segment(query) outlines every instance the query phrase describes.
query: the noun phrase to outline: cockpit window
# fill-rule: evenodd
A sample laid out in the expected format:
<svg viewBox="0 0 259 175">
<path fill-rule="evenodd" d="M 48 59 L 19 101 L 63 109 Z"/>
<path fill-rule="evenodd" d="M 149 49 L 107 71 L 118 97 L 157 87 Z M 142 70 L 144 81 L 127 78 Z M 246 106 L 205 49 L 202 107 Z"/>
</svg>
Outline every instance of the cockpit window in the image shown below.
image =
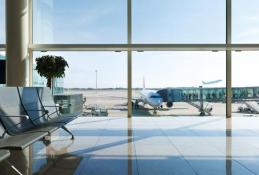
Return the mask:
<svg viewBox="0 0 259 175">
<path fill-rule="evenodd" d="M 150 98 L 161 98 L 161 96 L 157 95 L 151 95 Z"/>
</svg>

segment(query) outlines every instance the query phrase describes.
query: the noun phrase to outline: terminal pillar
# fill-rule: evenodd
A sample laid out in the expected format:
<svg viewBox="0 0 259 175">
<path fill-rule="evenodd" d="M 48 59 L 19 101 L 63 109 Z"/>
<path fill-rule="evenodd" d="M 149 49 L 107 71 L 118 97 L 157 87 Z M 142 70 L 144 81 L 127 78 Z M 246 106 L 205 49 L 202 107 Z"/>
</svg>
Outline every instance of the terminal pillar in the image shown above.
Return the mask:
<svg viewBox="0 0 259 175">
<path fill-rule="evenodd" d="M 7 69 L 6 86 L 29 86 L 29 58 L 28 54 L 29 36 L 29 11 L 28 13 L 29 7 L 28 0 L 7 0 L 6 3 L 6 49 Z"/>
</svg>

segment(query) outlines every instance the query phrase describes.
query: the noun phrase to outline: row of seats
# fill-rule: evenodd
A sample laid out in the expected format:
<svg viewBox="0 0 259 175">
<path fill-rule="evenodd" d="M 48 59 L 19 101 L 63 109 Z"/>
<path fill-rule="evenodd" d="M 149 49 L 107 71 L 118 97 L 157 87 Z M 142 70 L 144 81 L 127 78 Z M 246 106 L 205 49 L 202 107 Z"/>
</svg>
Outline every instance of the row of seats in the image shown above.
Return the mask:
<svg viewBox="0 0 259 175">
<path fill-rule="evenodd" d="M 53 99 L 53 97 L 49 88 L 23 87 L 1 87 L 0 90 L 0 162 L 4 160 L 10 156 L 10 152 L 7 150 L 22 150 L 24 149 L 36 141 L 44 139 L 45 136 L 49 135 L 53 132 L 60 128 L 64 129 L 67 132 L 71 135 L 71 139 L 75 139 L 74 138 L 73 134 L 64 126 L 82 114 L 80 112 L 69 115 L 64 116 L 59 112 L 60 106 L 56 105 Z"/>
</svg>

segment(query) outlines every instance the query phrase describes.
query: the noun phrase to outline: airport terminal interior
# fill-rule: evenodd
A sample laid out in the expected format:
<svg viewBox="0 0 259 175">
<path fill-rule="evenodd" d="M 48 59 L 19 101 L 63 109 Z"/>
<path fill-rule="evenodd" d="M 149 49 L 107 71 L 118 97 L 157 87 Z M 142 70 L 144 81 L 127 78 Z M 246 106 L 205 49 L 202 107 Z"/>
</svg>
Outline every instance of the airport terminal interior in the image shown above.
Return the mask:
<svg viewBox="0 0 259 175">
<path fill-rule="evenodd" d="M 108 0 L 0 0 L 0 175 L 177 175 L 254 175 L 259 174 L 259 6 L 259 0 Z"/>
</svg>

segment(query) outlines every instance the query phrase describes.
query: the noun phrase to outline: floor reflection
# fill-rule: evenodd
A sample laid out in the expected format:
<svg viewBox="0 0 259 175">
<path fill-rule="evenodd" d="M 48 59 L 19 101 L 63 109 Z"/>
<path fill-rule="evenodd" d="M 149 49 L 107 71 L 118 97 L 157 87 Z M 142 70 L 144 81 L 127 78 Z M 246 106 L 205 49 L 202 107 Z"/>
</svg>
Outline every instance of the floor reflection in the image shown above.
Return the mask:
<svg viewBox="0 0 259 175">
<path fill-rule="evenodd" d="M 232 120 L 233 119 L 230 118 L 226 119 L 226 175 L 232 175 Z"/>
<path fill-rule="evenodd" d="M 228 119 L 221 117 L 148 117 L 124 118 L 81 118 L 68 126 L 76 136 L 75 140 L 71 141 L 64 131 L 57 131 L 50 137 L 49 142 L 38 142 L 22 151 L 12 151 L 9 162 L 15 165 L 24 175 L 39 174 L 55 175 L 57 174 L 68 175 L 72 174 L 79 175 L 156 175 L 172 174 L 187 175 L 206 175 L 208 174 L 213 175 L 224 174 L 229 175 L 242 174 L 246 175 L 259 174 L 259 141 L 259 118 L 247 118 L 243 117 Z M 16 174 L 8 166 L 1 163 L 0 174 Z"/>
<path fill-rule="evenodd" d="M 0 171 L 0 175 L 13 175 L 11 174 L 17 175 L 17 172 L 13 171 L 10 167 L 10 164 L 17 168 L 22 175 L 42 174 L 43 175 L 47 174 L 48 175 L 55 175 L 59 173 L 63 175 L 69 175 L 74 173 L 82 158 L 78 156 L 70 154 L 68 149 L 74 143 L 69 138 L 65 140 L 68 142 L 57 147 L 51 144 L 51 137 L 49 137 L 47 141 L 39 141 L 31 145 L 25 149 L 21 151 L 19 150 L 15 151 L 11 151 L 11 154 L 8 160 L 9 164 L 2 164 Z"/>
<path fill-rule="evenodd" d="M 82 157 L 77 156 L 72 154 L 70 154 L 68 149 L 73 145 L 74 141 L 68 139 L 66 144 L 62 145 L 62 147 L 58 148 L 56 148 L 50 143 L 46 145 L 46 163 L 41 170 L 37 170 L 36 173 L 38 174 L 42 174 L 55 175 L 59 173 L 62 173 L 62 175 L 68 174 L 72 174 L 74 173 L 82 158 Z"/>
<path fill-rule="evenodd" d="M 128 175 L 132 175 L 132 171 L 133 173 L 132 168 L 133 168 L 132 165 L 133 167 L 132 160 L 133 162 L 132 157 L 133 150 L 132 147 L 133 142 L 132 127 L 132 120 L 130 117 L 128 120 L 128 167 L 127 165 L 128 171 Z"/>
</svg>

